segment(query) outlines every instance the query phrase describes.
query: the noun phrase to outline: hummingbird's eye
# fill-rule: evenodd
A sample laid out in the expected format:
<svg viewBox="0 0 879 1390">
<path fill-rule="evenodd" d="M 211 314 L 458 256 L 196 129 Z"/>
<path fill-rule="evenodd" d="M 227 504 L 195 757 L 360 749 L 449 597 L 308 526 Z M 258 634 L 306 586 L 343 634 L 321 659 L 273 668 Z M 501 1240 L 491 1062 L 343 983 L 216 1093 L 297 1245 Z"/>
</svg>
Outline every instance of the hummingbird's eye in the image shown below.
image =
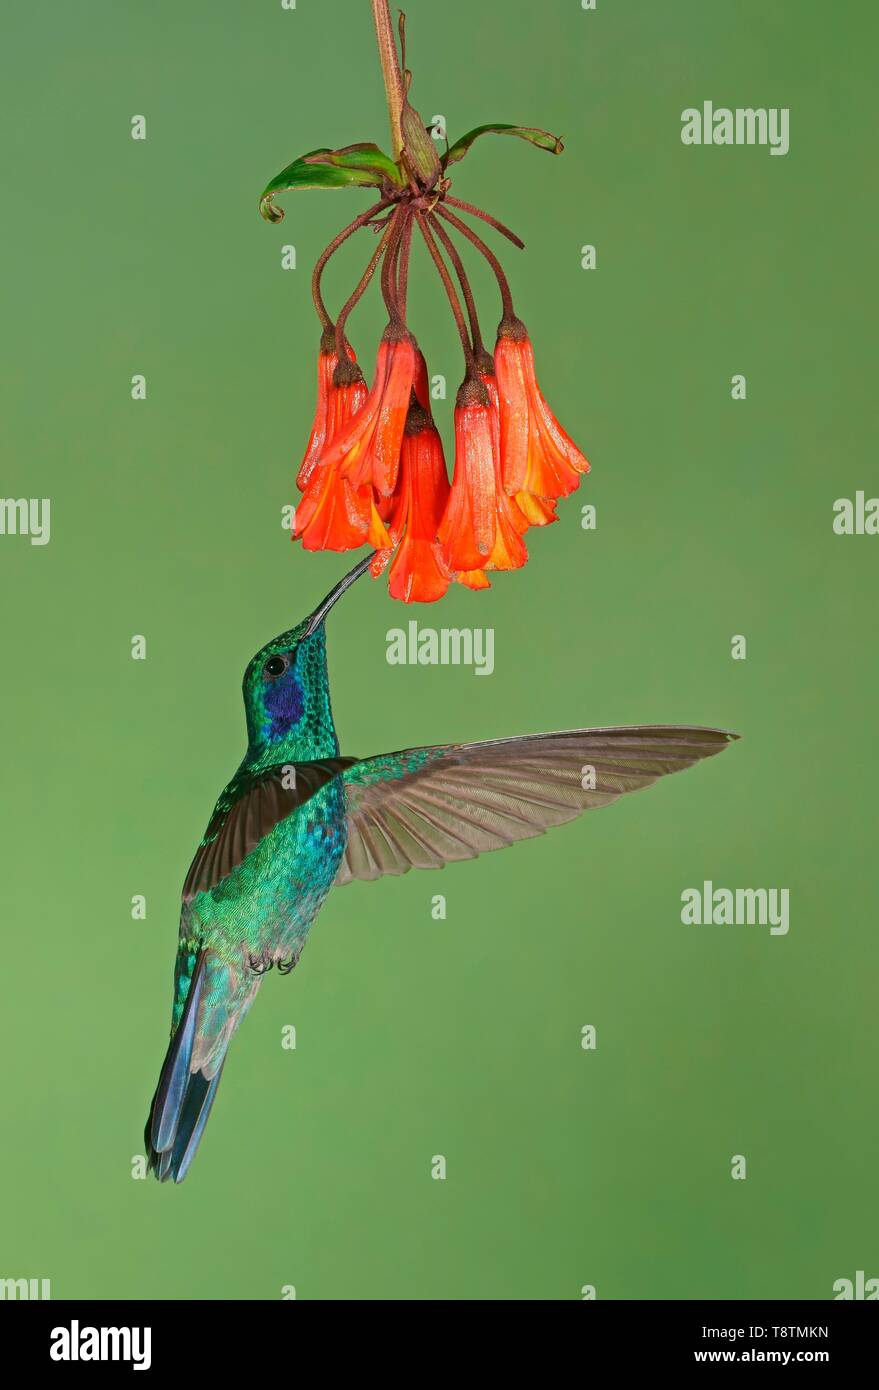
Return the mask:
<svg viewBox="0 0 879 1390">
<path fill-rule="evenodd" d="M 285 657 L 276 655 L 269 658 L 266 662 L 263 669 L 263 673 L 265 677 L 273 679 L 277 678 L 285 673 L 289 665 L 289 660 Z"/>
</svg>

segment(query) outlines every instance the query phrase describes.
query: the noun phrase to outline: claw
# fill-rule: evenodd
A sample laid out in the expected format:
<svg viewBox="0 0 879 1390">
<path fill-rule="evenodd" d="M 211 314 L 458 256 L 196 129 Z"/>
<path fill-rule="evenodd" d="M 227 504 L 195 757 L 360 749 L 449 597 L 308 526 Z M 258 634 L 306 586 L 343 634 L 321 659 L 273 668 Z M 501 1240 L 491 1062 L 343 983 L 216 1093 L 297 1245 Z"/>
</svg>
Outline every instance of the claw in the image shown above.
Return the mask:
<svg viewBox="0 0 879 1390">
<path fill-rule="evenodd" d="M 278 961 L 277 965 L 279 974 L 283 975 L 287 975 L 292 972 L 298 962 L 299 956 L 295 952 L 288 961 Z"/>
<path fill-rule="evenodd" d="M 272 967 L 274 963 L 271 959 L 267 961 L 262 958 L 251 956 L 249 958 L 250 969 L 254 974 L 261 975 L 268 972 Z"/>
</svg>

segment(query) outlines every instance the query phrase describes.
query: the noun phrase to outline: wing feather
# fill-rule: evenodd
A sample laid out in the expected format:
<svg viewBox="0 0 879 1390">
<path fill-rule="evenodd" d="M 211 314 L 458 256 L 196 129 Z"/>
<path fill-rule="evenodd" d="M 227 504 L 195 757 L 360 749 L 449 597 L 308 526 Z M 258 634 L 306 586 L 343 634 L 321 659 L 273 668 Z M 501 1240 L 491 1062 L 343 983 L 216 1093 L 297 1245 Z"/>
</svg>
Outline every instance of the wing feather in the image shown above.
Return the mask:
<svg viewBox="0 0 879 1390">
<path fill-rule="evenodd" d="M 348 844 L 335 884 L 404 873 L 413 868 L 436 868 L 529 838 L 615 800 L 722 751 L 737 735 L 722 730 L 682 726 L 638 726 L 540 734 L 483 742 L 412 749 L 354 762 L 342 772 L 348 811 Z"/>
<path fill-rule="evenodd" d="M 233 783 L 221 799 L 188 871 L 182 892 L 183 902 L 189 902 L 200 892 L 208 891 L 228 876 L 278 823 L 304 804 L 335 776 L 357 761 L 352 758 L 338 757 L 299 763 L 274 766 L 238 785 Z M 295 777 L 290 776 L 291 766 L 295 771 Z"/>
</svg>

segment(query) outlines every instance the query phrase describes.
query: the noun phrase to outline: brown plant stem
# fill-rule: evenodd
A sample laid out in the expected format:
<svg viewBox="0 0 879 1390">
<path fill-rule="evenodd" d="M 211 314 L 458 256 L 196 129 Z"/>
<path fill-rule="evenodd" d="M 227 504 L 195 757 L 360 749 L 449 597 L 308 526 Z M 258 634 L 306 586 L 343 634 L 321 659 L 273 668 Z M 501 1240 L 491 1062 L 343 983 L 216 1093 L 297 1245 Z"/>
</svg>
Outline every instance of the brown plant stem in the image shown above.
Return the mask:
<svg viewBox="0 0 879 1390">
<path fill-rule="evenodd" d="M 509 282 L 499 260 L 495 254 L 477 234 L 444 206 L 439 205 L 436 213 L 459 231 L 486 258 L 496 277 L 503 302 L 503 318 L 512 320 L 516 318 Z"/>
<path fill-rule="evenodd" d="M 396 261 L 408 214 L 402 207 L 398 207 L 394 212 L 389 229 L 389 240 L 382 270 L 381 287 L 390 322 L 397 328 L 404 326 L 397 295 Z"/>
<path fill-rule="evenodd" d="M 357 218 L 340 232 L 324 250 L 315 265 L 312 277 L 312 294 L 316 311 L 325 332 L 333 327 L 332 320 L 326 308 L 321 291 L 321 280 L 324 269 L 329 260 L 351 235 L 364 226 L 389 205 L 390 200 L 382 199 Z"/>
<path fill-rule="evenodd" d="M 472 344 L 475 355 L 478 361 L 486 353 L 481 331 L 476 304 L 471 285 L 461 258 L 451 238 L 434 214 L 429 217 L 431 228 L 439 238 L 456 272 L 464 299 L 470 324 Z"/>
<path fill-rule="evenodd" d="M 444 202 L 486 222 L 493 227 L 520 249 L 524 249 L 525 243 L 508 227 L 490 214 L 475 206 L 453 197 L 447 193 Z"/>
<path fill-rule="evenodd" d="M 400 243 L 396 273 L 397 277 L 397 299 L 401 315 L 405 323 L 407 317 L 409 268 L 414 225 L 411 211 L 406 217 L 403 232 Z"/>
<path fill-rule="evenodd" d="M 393 30 L 389 0 L 371 0 L 380 58 L 386 93 L 392 144 L 392 157 L 397 163 L 402 155 L 403 143 L 401 117 L 404 100 L 404 92 L 398 52 Z"/>
<path fill-rule="evenodd" d="M 421 211 L 416 210 L 415 214 L 421 232 L 430 253 L 434 261 L 446 291 L 462 344 L 468 377 L 478 375 L 473 351 L 459 299 L 450 275 L 425 217 Z"/>
<path fill-rule="evenodd" d="M 357 286 L 340 312 L 336 325 L 336 349 L 340 362 L 343 357 L 351 358 L 345 330 L 348 318 L 365 292 L 374 275 L 377 265 L 386 252 L 394 231 L 394 220 L 391 219 Z"/>
</svg>

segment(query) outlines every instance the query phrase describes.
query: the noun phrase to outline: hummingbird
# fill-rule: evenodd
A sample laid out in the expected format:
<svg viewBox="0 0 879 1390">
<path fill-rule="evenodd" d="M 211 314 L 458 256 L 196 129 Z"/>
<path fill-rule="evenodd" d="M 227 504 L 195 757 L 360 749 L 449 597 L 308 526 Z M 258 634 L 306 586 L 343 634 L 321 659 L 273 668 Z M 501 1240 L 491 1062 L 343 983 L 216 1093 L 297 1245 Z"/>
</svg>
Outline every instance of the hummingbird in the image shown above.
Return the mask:
<svg viewBox="0 0 879 1390">
<path fill-rule="evenodd" d="M 188 1173 L 214 1103 L 230 1041 L 249 1010 L 268 970 L 289 974 L 297 964 L 313 922 L 332 887 L 471 858 L 533 836 L 718 753 L 738 736 L 715 728 L 662 725 L 584 729 L 407 749 L 365 758 L 341 755 L 331 709 L 324 622 L 336 602 L 371 565 L 371 554 L 347 573 L 308 617 L 261 648 L 246 667 L 243 684 L 248 743 L 244 759 L 219 798 L 184 881 L 175 970 L 170 1040 L 144 1131 L 148 1166 L 160 1181 L 182 1182 Z"/>
</svg>

